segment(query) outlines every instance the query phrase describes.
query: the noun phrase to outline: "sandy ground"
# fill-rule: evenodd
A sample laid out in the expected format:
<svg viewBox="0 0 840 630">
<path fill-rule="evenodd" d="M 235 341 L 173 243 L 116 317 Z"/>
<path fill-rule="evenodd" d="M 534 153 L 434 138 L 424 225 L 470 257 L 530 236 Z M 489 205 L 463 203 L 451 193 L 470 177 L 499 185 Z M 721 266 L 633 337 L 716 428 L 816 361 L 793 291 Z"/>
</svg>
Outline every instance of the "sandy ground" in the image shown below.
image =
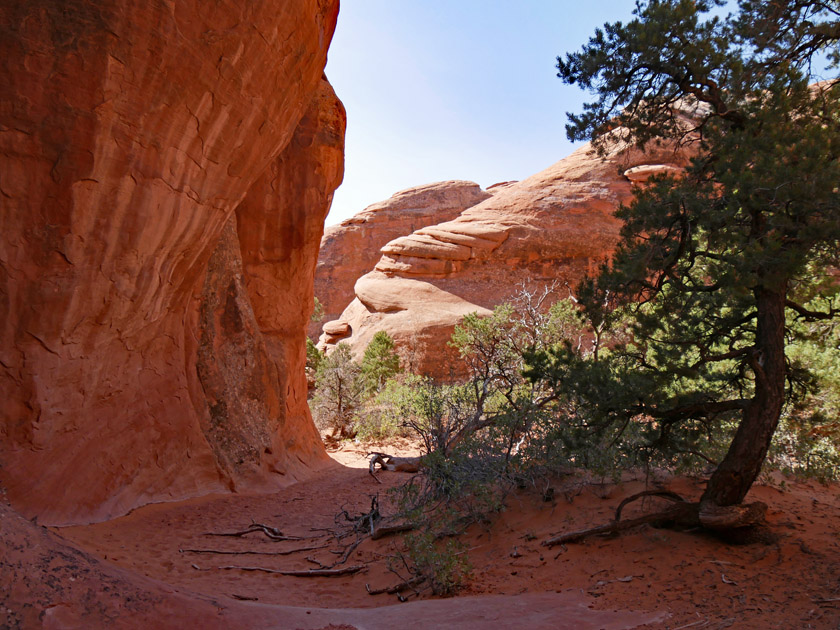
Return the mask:
<svg viewBox="0 0 840 630">
<path fill-rule="evenodd" d="M 334 610 L 329 622 L 335 628 L 381 628 L 392 617 L 423 621 L 414 627 L 507 627 L 696 629 L 741 628 L 840 628 L 840 486 L 776 479 L 772 485 L 757 486 L 749 498 L 769 504 L 768 517 L 775 540 L 734 546 L 702 533 L 655 529 L 647 526 L 615 538 L 598 538 L 549 549 L 540 543 L 555 534 L 608 522 L 621 499 L 645 488 L 644 479 L 628 479 L 620 485 L 583 484 L 574 480 L 557 481 L 553 501 L 543 501 L 541 493 L 525 490 L 509 497 L 506 509 L 486 525 L 473 527 L 463 538 L 472 568 L 471 584 L 456 599 L 436 600 L 426 593 L 403 605 L 392 595 L 369 596 L 366 586 L 377 589 L 399 582 L 386 562 L 399 546 L 399 537 L 363 541 L 340 567 L 362 566 L 358 574 L 335 577 L 296 577 L 221 567 L 260 567 L 278 570 L 304 570 L 335 564 L 354 537 L 339 541 L 332 535 L 349 527 L 340 512 L 356 515 L 369 510 L 372 497 L 378 495 L 385 512 L 389 511 L 387 489 L 408 479 L 404 473 L 380 473 L 381 485 L 367 473 L 367 450 L 406 454 L 417 453 L 410 443 L 361 446 L 349 444 L 330 454 L 337 463 L 309 480 L 269 495 L 226 495 L 185 502 L 147 506 L 110 522 L 52 530 L 101 560 L 171 585 L 179 590 L 222 600 Z M 211 535 L 245 530 L 253 521 L 270 525 L 296 540 L 271 541 L 257 532 L 239 538 Z M 670 479 L 669 488 L 691 498 L 699 495 L 703 486 L 691 479 Z M 316 617 L 311 624 L 286 627 L 315 627 L 328 617 Z M 633 506 L 637 514 L 656 505 Z M 356 610 L 383 607 L 380 614 Z"/>
</svg>

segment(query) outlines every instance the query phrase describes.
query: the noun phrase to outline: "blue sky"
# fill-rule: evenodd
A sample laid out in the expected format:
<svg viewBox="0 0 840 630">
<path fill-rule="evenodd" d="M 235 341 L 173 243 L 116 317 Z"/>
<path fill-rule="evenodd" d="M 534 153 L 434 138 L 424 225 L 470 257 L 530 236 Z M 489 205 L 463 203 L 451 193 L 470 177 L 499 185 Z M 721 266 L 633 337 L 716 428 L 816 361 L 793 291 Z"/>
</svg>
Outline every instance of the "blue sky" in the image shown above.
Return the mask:
<svg viewBox="0 0 840 630">
<path fill-rule="evenodd" d="M 570 153 L 573 147 L 565 138 L 565 111 L 578 111 L 587 95 L 574 86 L 566 86 L 556 77 L 555 60 L 558 55 L 578 49 L 603 22 L 629 19 L 634 0 L 448 0 L 343 0 L 326 72 L 348 111 L 345 182 L 337 191 L 327 224 L 331 226 L 404 188 L 445 179 L 468 179 L 486 187 L 496 182 L 522 179 L 541 170 Z"/>
</svg>

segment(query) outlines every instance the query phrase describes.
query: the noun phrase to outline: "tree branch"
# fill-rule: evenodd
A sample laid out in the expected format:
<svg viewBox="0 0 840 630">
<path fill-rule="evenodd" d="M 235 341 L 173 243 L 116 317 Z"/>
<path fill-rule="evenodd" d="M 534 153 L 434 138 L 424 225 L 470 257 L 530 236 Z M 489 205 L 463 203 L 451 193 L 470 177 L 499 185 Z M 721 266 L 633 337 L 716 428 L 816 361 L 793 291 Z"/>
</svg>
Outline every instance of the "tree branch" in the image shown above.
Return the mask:
<svg viewBox="0 0 840 630">
<path fill-rule="evenodd" d="M 793 310 L 797 313 L 797 319 L 803 319 L 810 322 L 813 321 L 828 320 L 833 319 L 839 315 L 840 315 L 840 309 L 830 308 L 827 312 L 810 310 L 796 303 L 789 299 L 785 299 L 785 306 Z"/>
</svg>

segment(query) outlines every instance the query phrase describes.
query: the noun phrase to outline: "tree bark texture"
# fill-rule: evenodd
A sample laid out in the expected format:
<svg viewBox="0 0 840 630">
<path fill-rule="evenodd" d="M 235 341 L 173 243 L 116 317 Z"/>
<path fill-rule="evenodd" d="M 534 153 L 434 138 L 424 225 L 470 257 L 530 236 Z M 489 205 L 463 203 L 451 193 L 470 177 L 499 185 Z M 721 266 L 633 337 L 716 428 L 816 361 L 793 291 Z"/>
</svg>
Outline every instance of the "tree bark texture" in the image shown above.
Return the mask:
<svg viewBox="0 0 840 630">
<path fill-rule="evenodd" d="M 725 457 L 713 474 L 701 500 L 701 504 L 709 503 L 720 506 L 736 505 L 742 502 L 759 473 L 779 421 L 785 397 L 786 362 L 785 357 L 785 314 L 786 282 L 772 290 L 762 287 L 755 289 L 757 308 L 757 326 L 755 351 L 751 363 L 755 376 L 755 391 L 752 399 L 744 411 L 740 425 Z"/>
</svg>

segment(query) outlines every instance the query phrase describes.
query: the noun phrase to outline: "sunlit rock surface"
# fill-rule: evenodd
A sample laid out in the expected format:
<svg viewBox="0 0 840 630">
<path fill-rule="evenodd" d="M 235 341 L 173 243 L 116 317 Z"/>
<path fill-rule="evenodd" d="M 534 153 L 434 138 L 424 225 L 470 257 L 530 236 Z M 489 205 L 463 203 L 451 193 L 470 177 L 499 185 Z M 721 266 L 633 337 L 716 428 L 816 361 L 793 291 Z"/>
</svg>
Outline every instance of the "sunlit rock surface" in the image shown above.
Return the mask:
<svg viewBox="0 0 840 630">
<path fill-rule="evenodd" d="M 358 278 L 372 269 L 380 257 L 380 248 L 390 241 L 420 228 L 453 219 L 466 209 L 490 197 L 479 185 L 473 182 L 455 180 L 434 183 L 415 187 L 398 192 L 388 199 L 371 205 L 361 212 L 337 225 L 326 228 L 321 245 L 315 280 L 315 293 L 324 309 L 323 320 L 310 324 L 309 333 L 315 339 L 322 331 L 322 324 L 337 318 L 355 297 L 353 286 Z"/>
<path fill-rule="evenodd" d="M 302 373 L 302 332 L 286 333 L 306 321 L 322 220 L 334 186 L 340 178 L 344 112 L 321 78 L 338 10 L 338 0 L 291 0 L 252 3 L 68 1 L 3 2 L 0 6 L 0 60 L 4 85 L 0 95 L 0 354 L 0 482 L 14 508 L 52 524 L 111 518 L 146 502 L 184 498 L 213 491 L 282 485 L 324 460 L 323 450 L 307 419 Z M 283 268 L 284 279 L 271 281 L 281 307 L 271 307 L 260 283 L 266 267 Z M 237 266 L 237 230 L 244 254 L 242 272 Z"/>
<path fill-rule="evenodd" d="M 349 343 L 358 357 L 378 330 L 386 330 L 395 340 L 410 369 L 444 379 L 463 376 L 464 369 L 455 352 L 447 343 L 456 324 L 468 312 L 488 313 L 490 309 L 514 296 L 524 286 L 537 289 L 556 283 L 556 299 L 567 297 L 584 275 L 591 274 L 613 253 L 622 223 L 613 215 L 620 204 L 630 199 L 632 182 L 641 183 L 654 173 L 674 170 L 685 159 L 669 148 L 649 149 L 645 154 L 625 146 L 614 146 L 602 160 L 587 144 L 559 162 L 521 182 L 507 182 L 491 188 L 492 197 L 460 213 L 456 218 L 407 233 L 386 243 L 374 268 L 355 283 L 355 299 L 335 321 L 324 327 L 341 333 L 321 335 L 320 345 L 328 350 L 339 342 Z"/>
</svg>

